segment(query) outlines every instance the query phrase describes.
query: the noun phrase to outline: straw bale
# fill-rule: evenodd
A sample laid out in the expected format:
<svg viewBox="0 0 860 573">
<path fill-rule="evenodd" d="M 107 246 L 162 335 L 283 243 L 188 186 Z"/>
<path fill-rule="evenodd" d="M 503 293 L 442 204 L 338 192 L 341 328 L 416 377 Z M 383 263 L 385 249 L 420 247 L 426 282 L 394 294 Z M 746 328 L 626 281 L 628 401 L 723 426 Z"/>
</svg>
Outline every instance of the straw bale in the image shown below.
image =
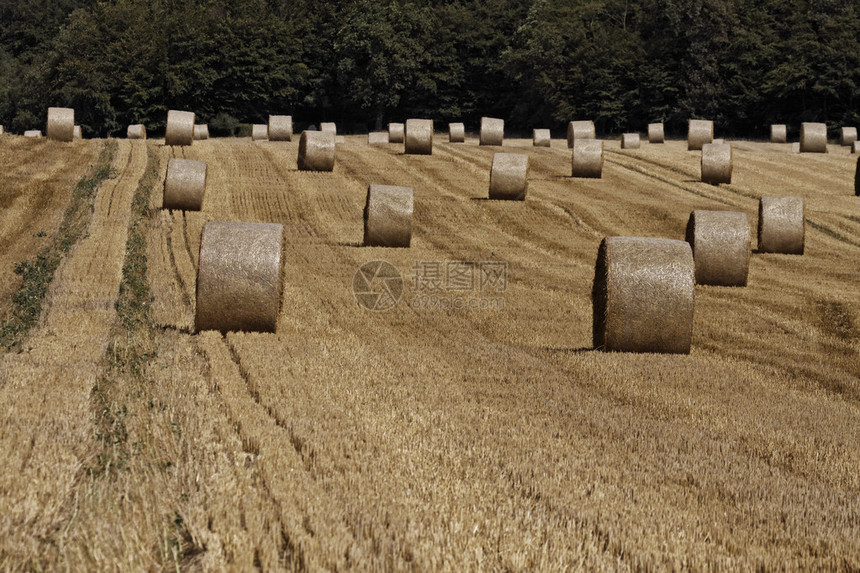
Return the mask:
<svg viewBox="0 0 860 573">
<path fill-rule="evenodd" d="M 551 147 L 551 133 L 549 129 L 533 129 L 533 147 Z"/>
<path fill-rule="evenodd" d="M 193 132 L 195 121 L 195 113 L 186 111 L 168 110 L 167 121 L 165 136 L 165 145 L 178 145 L 183 146 L 192 145 L 193 139 Z"/>
<path fill-rule="evenodd" d="M 602 178 L 603 156 L 603 141 L 592 139 L 577 139 L 572 150 L 572 177 L 595 178 Z"/>
<path fill-rule="evenodd" d="M 404 143 L 405 133 L 405 127 L 403 123 L 389 123 L 388 127 L 389 135 L 389 143 Z"/>
<path fill-rule="evenodd" d="M 799 151 L 802 153 L 810 152 L 815 153 L 827 153 L 827 131 L 826 124 L 822 123 L 804 122 L 801 123 L 800 134 Z"/>
<path fill-rule="evenodd" d="M 209 135 L 208 124 L 195 124 L 193 136 L 195 140 L 209 140 Z"/>
<path fill-rule="evenodd" d="M 369 145 L 384 144 L 389 144 L 389 133 L 386 131 L 380 131 L 378 132 L 369 132 L 367 138 L 367 142 Z"/>
<path fill-rule="evenodd" d="M 433 121 L 429 119 L 407 119 L 405 127 L 405 154 L 411 154 L 428 155 L 432 154 L 433 134 L 434 130 L 433 125 Z"/>
<path fill-rule="evenodd" d="M 335 122 L 321 122 L 320 125 L 320 131 L 337 135 L 337 130 Z"/>
<path fill-rule="evenodd" d="M 298 160 L 297 160 L 299 170 L 313 171 L 333 171 L 335 160 L 335 136 L 332 132 L 312 131 L 303 131 L 299 143 Z"/>
<path fill-rule="evenodd" d="M 73 139 L 82 139 L 82 133 L 81 126 L 79 125 L 75 125 L 74 128 Z"/>
<path fill-rule="evenodd" d="M 203 202 L 207 176 L 207 164 L 201 161 L 177 158 L 171 158 L 168 163 L 163 192 L 163 208 L 190 211 L 201 211 Z"/>
<path fill-rule="evenodd" d="M 268 139 L 268 124 L 252 124 L 252 133 L 251 137 L 253 141 L 263 141 Z"/>
<path fill-rule="evenodd" d="M 765 196 L 760 198 L 758 220 L 758 252 L 796 254 L 803 254 L 805 238 L 805 206 L 803 197 L 779 196 Z"/>
<path fill-rule="evenodd" d="M 621 147 L 623 149 L 640 149 L 640 137 L 639 133 L 626 133 L 622 134 Z"/>
<path fill-rule="evenodd" d="M 465 127 L 463 123 L 449 123 L 449 143 L 460 143 L 465 142 Z"/>
<path fill-rule="evenodd" d="M 69 108 L 49 107 L 47 115 L 46 135 L 48 139 L 65 142 L 70 142 L 74 139 L 75 113 L 73 109 Z"/>
<path fill-rule="evenodd" d="M 364 213 L 364 246 L 399 247 L 409 248 L 411 240 L 413 209 L 413 189 L 409 187 L 371 184 L 368 188 Z"/>
<path fill-rule="evenodd" d="M 293 131 L 292 116 L 288 115 L 270 115 L 268 123 L 268 137 L 270 141 L 292 141 Z"/>
<path fill-rule="evenodd" d="M 721 183 L 731 183 L 733 165 L 731 144 L 722 143 L 707 143 L 702 146 L 701 169 L 701 180 L 706 183 L 717 185 Z"/>
<path fill-rule="evenodd" d="M 703 145 L 713 141 L 714 132 L 713 121 L 709 120 L 702 120 L 690 119 L 688 126 L 688 150 L 701 150 Z"/>
<path fill-rule="evenodd" d="M 664 130 L 664 126 L 662 122 L 652 123 L 648 124 L 648 139 L 649 143 L 664 143 L 665 139 Z"/>
<path fill-rule="evenodd" d="M 858 140 L 858 132 L 856 127 L 840 127 L 840 145 L 845 146 L 852 146 L 853 143 Z"/>
<path fill-rule="evenodd" d="M 142 124 L 133 124 L 128 126 L 127 131 L 127 139 L 146 139 L 146 127 Z"/>
<path fill-rule="evenodd" d="M 696 283 L 706 285 L 733 286 L 746 286 L 749 268 L 751 236 L 749 223 L 746 213 L 730 211 L 695 210 L 691 213 L 686 230 L 686 240 L 690 245 L 693 253 Z"/>
<path fill-rule="evenodd" d="M 23 133 L 24 137 L 32 137 L 37 138 L 42 137 L 42 132 L 39 130 L 27 130 Z"/>
<path fill-rule="evenodd" d="M 787 126 L 784 124 L 772 124 L 770 127 L 770 143 L 787 143 Z"/>
<path fill-rule="evenodd" d="M 529 163 L 527 154 L 511 153 L 496 153 L 493 158 L 490 177 L 489 194 L 489 199 L 512 200 L 525 200 L 528 184 Z"/>
<path fill-rule="evenodd" d="M 504 120 L 495 118 L 482 117 L 481 122 L 479 140 L 479 145 L 498 146 L 503 145 L 504 133 Z"/>
<path fill-rule="evenodd" d="M 568 147 L 570 148 L 574 147 L 574 141 L 578 139 L 596 139 L 596 130 L 593 121 L 587 120 L 582 120 L 578 121 L 573 121 L 569 122 L 567 132 L 567 139 Z"/>
</svg>

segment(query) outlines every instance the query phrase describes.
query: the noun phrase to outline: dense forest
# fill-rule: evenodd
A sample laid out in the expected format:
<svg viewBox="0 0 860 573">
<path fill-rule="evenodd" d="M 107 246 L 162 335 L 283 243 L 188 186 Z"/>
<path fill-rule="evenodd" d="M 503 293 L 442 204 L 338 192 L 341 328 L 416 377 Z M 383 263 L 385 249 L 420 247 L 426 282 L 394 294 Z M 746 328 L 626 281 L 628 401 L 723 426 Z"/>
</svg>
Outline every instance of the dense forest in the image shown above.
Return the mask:
<svg viewBox="0 0 860 573">
<path fill-rule="evenodd" d="M 129 123 L 145 123 L 152 132 L 163 128 L 167 109 L 190 109 L 217 134 L 234 133 L 239 123 L 264 122 L 270 113 L 292 114 L 298 127 L 320 121 L 336 121 L 347 130 L 362 131 L 411 117 L 431 117 L 442 123 L 455 119 L 474 129 L 482 115 L 505 118 L 510 132 L 538 127 L 562 128 L 569 119 L 593 119 L 603 135 L 642 130 L 648 122 L 664 120 L 670 132 L 680 133 L 690 117 L 712 118 L 723 135 L 762 137 L 771 122 L 787 123 L 795 131 L 801 121 L 826 121 L 831 127 L 860 124 L 860 3 L 856 0 L 381 0 L 106 0 L 0 0 L 0 124 L 16 132 L 43 126 L 47 106 L 72 106 L 86 136 L 122 134 Z"/>
</svg>

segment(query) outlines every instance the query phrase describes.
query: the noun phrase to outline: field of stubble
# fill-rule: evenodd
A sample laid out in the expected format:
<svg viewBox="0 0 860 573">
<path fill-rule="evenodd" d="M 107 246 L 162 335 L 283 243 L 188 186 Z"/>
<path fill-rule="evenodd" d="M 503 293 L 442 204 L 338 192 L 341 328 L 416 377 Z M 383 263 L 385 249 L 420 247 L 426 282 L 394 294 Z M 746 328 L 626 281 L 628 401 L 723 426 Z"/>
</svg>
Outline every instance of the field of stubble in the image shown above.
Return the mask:
<svg viewBox="0 0 860 573">
<path fill-rule="evenodd" d="M 571 179 L 570 152 L 561 139 L 548 149 L 506 139 L 504 149 L 529 153 L 531 170 L 526 202 L 485 201 L 494 148 L 449 143 L 437 135 L 433 156 L 406 156 L 399 145 L 367 146 L 359 135 L 339 144 L 334 173 L 297 172 L 297 144 L 215 139 L 172 150 L 158 141 L 29 142 L 0 136 L 1 312 L 9 313 L 15 265 L 34 254 L 57 230 L 71 188 L 107 146 L 116 144 L 111 177 L 97 190 L 86 235 L 65 256 L 48 290 L 39 324 L 0 361 L 0 570 L 435 570 L 857 569 L 860 562 L 860 200 L 852 194 L 856 157 L 833 145 L 827 155 L 792 155 L 790 146 L 735 141 L 733 184 L 716 187 L 699 183 L 699 156 L 679 141 L 622 151 L 617 142 L 607 142 L 602 180 Z M 761 195 L 800 195 L 806 199 L 806 250 L 804 256 L 753 254 L 747 288 L 697 286 L 692 353 L 684 356 L 595 352 L 591 347 L 591 286 L 599 241 L 610 234 L 682 239 L 692 209 L 726 209 L 747 211 L 754 232 Z M 193 332 L 196 268 L 201 228 L 208 219 L 283 223 L 281 307 L 276 334 Z M 416 196 L 411 249 L 362 248 L 362 208 L 368 183 L 411 185 Z M 208 162 L 207 192 L 202 213 L 161 211 L 161 184 L 171 155 Z M 393 264 L 403 275 L 404 297 L 389 311 L 372 313 L 358 304 L 351 288 L 358 267 L 377 259 Z M 442 291 L 427 297 L 425 277 L 439 271 Z M 505 282 L 480 282 L 483 268 L 503 269 Z M 460 274 L 444 283 L 449 267 Z"/>
</svg>

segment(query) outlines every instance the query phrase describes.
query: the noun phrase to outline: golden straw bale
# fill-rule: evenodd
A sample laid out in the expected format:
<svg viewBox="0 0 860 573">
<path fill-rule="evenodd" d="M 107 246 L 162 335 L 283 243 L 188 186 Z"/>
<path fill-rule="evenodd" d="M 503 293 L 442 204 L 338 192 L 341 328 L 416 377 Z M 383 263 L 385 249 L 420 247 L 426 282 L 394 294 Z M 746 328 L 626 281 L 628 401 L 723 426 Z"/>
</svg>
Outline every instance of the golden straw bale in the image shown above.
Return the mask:
<svg viewBox="0 0 860 573">
<path fill-rule="evenodd" d="M 800 143 L 798 142 L 794 142 L 792 143 L 792 147 L 791 149 L 792 153 L 799 153 L 800 151 Z"/>
<path fill-rule="evenodd" d="M 706 285 L 735 286 L 746 286 L 749 268 L 751 236 L 749 223 L 746 213 L 730 211 L 695 210 L 691 213 L 686 230 L 686 240 L 690 245 L 693 253 L 696 283 Z"/>
<path fill-rule="evenodd" d="M 731 144 L 722 143 L 707 143 L 702 146 L 701 169 L 701 180 L 706 183 L 717 185 L 721 183 L 731 183 L 733 165 Z"/>
<path fill-rule="evenodd" d="M 128 126 L 127 131 L 127 139 L 145 139 L 147 138 L 145 125 L 141 124 L 133 124 Z"/>
<path fill-rule="evenodd" d="M 827 131 L 826 124 L 822 123 L 806 122 L 801 123 L 800 134 L 799 151 L 802 153 L 812 152 L 813 153 L 827 153 Z"/>
<path fill-rule="evenodd" d="M 648 139 L 649 143 L 664 143 L 665 139 L 664 132 L 664 126 L 662 122 L 652 123 L 648 124 Z"/>
<path fill-rule="evenodd" d="M 268 124 L 252 124 L 252 135 L 251 137 L 253 141 L 262 141 L 268 139 Z"/>
<path fill-rule="evenodd" d="M 292 141 L 293 131 L 292 116 L 288 115 L 270 115 L 268 123 L 268 137 L 270 141 Z"/>
<path fill-rule="evenodd" d="M 39 130 L 26 130 L 23 135 L 25 137 L 30 137 L 37 138 L 42 137 L 42 132 Z"/>
<path fill-rule="evenodd" d="M 601 243 L 598 252 L 592 293 L 593 311 L 593 343 L 595 348 L 608 351 L 676 353 L 690 353 L 694 310 L 694 265 L 691 247 L 687 242 L 667 239 L 632 237 L 605 237 Z"/>
<path fill-rule="evenodd" d="M 805 239 L 805 206 L 803 197 L 779 196 L 765 196 L 760 198 L 758 220 L 758 251 L 768 253 L 803 254 Z"/>
<path fill-rule="evenodd" d="M 389 144 L 389 133 L 386 131 L 380 131 L 378 132 L 369 132 L 367 138 L 367 144 L 371 145 L 382 144 Z"/>
<path fill-rule="evenodd" d="M 74 128 L 73 139 L 82 139 L 82 133 L 81 126 L 79 125 L 75 125 Z"/>
<path fill-rule="evenodd" d="M 207 175 L 207 164 L 201 161 L 177 158 L 171 158 L 168 163 L 163 192 L 163 208 L 190 211 L 201 211 L 203 202 Z"/>
<path fill-rule="evenodd" d="M 389 135 L 389 143 L 403 143 L 405 136 L 405 127 L 403 123 L 389 123 L 388 127 Z"/>
<path fill-rule="evenodd" d="M 574 147 L 574 141 L 578 139 L 596 139 L 596 129 L 593 121 L 587 120 L 582 120 L 578 121 L 573 121 L 569 122 L 567 132 L 567 139 L 568 147 L 570 148 Z"/>
<path fill-rule="evenodd" d="M 640 137 L 639 133 L 626 133 L 622 134 L 621 147 L 623 149 L 640 149 Z"/>
<path fill-rule="evenodd" d="M 337 135 L 337 130 L 335 122 L 322 122 L 320 125 L 320 131 Z"/>
<path fill-rule="evenodd" d="M 784 124 L 772 124 L 770 127 L 770 143 L 787 143 L 787 126 Z"/>
<path fill-rule="evenodd" d="M 413 209 L 413 191 L 411 187 L 371 184 L 368 188 L 364 213 L 364 246 L 399 247 L 409 247 L 411 241 Z"/>
<path fill-rule="evenodd" d="M 208 124 L 195 124 L 193 136 L 195 140 L 209 140 L 209 135 Z"/>
<path fill-rule="evenodd" d="M 860 140 L 853 142 L 851 150 L 852 154 L 860 153 Z M 2 132 L 0 129 L 0 134 L 2 134 Z"/>
<path fill-rule="evenodd" d="M 405 154 L 411 154 L 428 155 L 432 154 L 433 134 L 434 132 L 433 121 L 429 119 L 408 119 L 405 126 Z"/>
<path fill-rule="evenodd" d="M 0 125 L 0 135 L 3 135 L 4 133 L 4 129 L 3 125 Z"/>
<path fill-rule="evenodd" d="M 603 141 L 592 139 L 578 139 L 575 143 L 572 152 L 572 177 L 595 178 L 602 178 L 603 156 Z"/>
<path fill-rule="evenodd" d="M 465 142 L 465 128 L 464 123 L 449 123 L 449 143 L 460 143 Z"/>
<path fill-rule="evenodd" d="M 65 142 L 70 142 L 74 139 L 75 113 L 73 109 L 69 108 L 49 107 L 47 115 L 46 135 L 48 139 Z"/>
<path fill-rule="evenodd" d="M 858 140 L 858 132 L 856 127 L 840 127 L 840 145 L 845 146 L 851 146 L 854 142 Z"/>
<path fill-rule="evenodd" d="M 479 145 L 498 146 L 503 145 L 504 131 L 504 120 L 496 118 L 482 117 L 481 122 L 479 140 Z"/>
<path fill-rule="evenodd" d="M 690 119 L 688 126 L 688 150 L 701 150 L 703 145 L 713 141 L 714 131 L 713 121 L 709 120 L 702 120 Z"/>
<path fill-rule="evenodd" d="M 335 160 L 335 136 L 332 132 L 312 131 L 303 131 L 300 138 L 297 163 L 299 170 L 314 171 L 333 171 Z"/>
<path fill-rule="evenodd" d="M 533 147 L 551 147 L 551 133 L 549 129 L 533 129 Z"/>
<path fill-rule="evenodd" d="M 281 246 L 283 229 L 282 224 L 210 221 L 204 224 L 201 237 L 196 293 L 195 329 L 199 332 L 206 330 L 275 332 L 279 309 Z"/>
<path fill-rule="evenodd" d="M 195 113 L 186 111 L 168 110 L 167 121 L 165 136 L 165 144 L 183 146 L 192 145 L 193 139 L 193 130 L 195 122 Z"/>
<path fill-rule="evenodd" d="M 529 163 L 527 154 L 511 153 L 496 153 L 493 158 L 490 177 L 489 194 L 489 199 L 510 200 L 525 200 L 528 184 Z"/>
</svg>

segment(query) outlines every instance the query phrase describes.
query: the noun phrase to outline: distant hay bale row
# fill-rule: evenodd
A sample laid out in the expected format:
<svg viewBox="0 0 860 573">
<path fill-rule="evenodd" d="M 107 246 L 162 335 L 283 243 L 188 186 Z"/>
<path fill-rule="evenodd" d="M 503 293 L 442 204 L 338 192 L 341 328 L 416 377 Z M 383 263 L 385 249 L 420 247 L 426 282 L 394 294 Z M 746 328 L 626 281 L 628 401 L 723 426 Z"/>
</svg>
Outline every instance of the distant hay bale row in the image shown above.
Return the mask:
<svg viewBox="0 0 860 573">
<path fill-rule="evenodd" d="M 201 211 L 203 203 L 207 176 L 207 164 L 201 161 L 177 158 L 171 158 L 168 163 L 163 192 L 163 208 L 190 211 Z"/>
<path fill-rule="evenodd" d="M 195 124 L 194 129 L 193 136 L 194 140 L 209 140 L 209 133 L 208 124 Z"/>
<path fill-rule="evenodd" d="M 653 144 L 664 143 L 665 139 L 664 131 L 664 127 L 662 121 L 657 123 L 652 123 L 648 124 L 648 141 Z"/>
<path fill-rule="evenodd" d="M 484 146 L 499 146 L 503 145 L 504 131 L 504 120 L 495 118 L 482 117 L 481 122 L 479 138 L 479 145 Z"/>
<path fill-rule="evenodd" d="M 449 123 L 449 143 L 461 143 L 465 142 L 465 128 L 464 123 L 458 122 L 456 123 Z"/>
<path fill-rule="evenodd" d="M 405 133 L 405 127 L 403 123 L 389 123 L 388 129 L 389 135 L 389 143 L 404 143 Z"/>
<path fill-rule="evenodd" d="M 299 143 L 298 160 L 297 158 L 298 169 L 306 171 L 333 171 L 335 160 L 335 134 L 331 132 L 315 131 L 306 131 L 302 132 Z"/>
<path fill-rule="evenodd" d="M 667 239 L 632 237 L 607 237 L 602 240 L 598 251 L 592 293 L 593 315 L 593 343 L 595 348 L 610 351 L 633 352 L 690 353 L 694 308 L 694 265 L 691 247 L 687 242 Z"/>
<path fill-rule="evenodd" d="M 74 140 L 75 124 L 75 113 L 72 108 L 48 107 L 46 133 L 48 139 L 64 142 L 70 142 Z"/>
<path fill-rule="evenodd" d="M 389 133 L 386 131 L 380 131 L 378 132 L 369 132 L 367 136 L 367 145 L 389 144 Z"/>
<path fill-rule="evenodd" d="M 147 139 L 146 129 L 143 124 L 133 124 L 128 126 L 127 131 L 127 139 Z"/>
<path fill-rule="evenodd" d="M 432 155 L 433 137 L 434 129 L 432 120 L 428 119 L 407 119 L 405 127 L 405 154 Z"/>
<path fill-rule="evenodd" d="M 709 120 L 702 120 L 690 119 L 688 126 L 688 150 L 701 150 L 703 145 L 707 143 L 712 143 L 714 136 L 714 130 L 713 121 Z"/>
<path fill-rule="evenodd" d="M 195 120 L 195 113 L 186 111 L 168 110 L 167 121 L 165 135 L 165 145 L 185 146 L 192 145 Z"/>
<path fill-rule="evenodd" d="M 533 129 L 533 147 L 551 147 L 551 133 L 549 129 Z"/>
<path fill-rule="evenodd" d="M 840 130 L 840 145 L 845 146 L 852 146 L 852 144 L 858 140 L 858 132 L 856 127 L 841 127 Z"/>
<path fill-rule="evenodd" d="M 784 124 L 772 124 L 770 127 L 770 143 L 787 143 L 787 126 Z"/>
<path fill-rule="evenodd" d="M 803 254 L 805 238 L 805 214 L 804 201 L 803 197 L 778 196 L 762 196 L 759 201 L 758 220 L 758 251 L 766 253 Z"/>
<path fill-rule="evenodd" d="M 413 212 L 414 208 L 413 189 L 409 187 L 372 184 L 368 187 L 364 212 L 364 233 L 363 242 L 365 246 L 393 247 L 408 248 L 411 242 Z"/>
<path fill-rule="evenodd" d="M 749 268 L 751 236 L 748 218 L 744 212 L 700 210 L 695 210 L 691 213 L 686 230 L 686 240 L 690 245 L 693 253 L 696 283 L 704 285 L 733 286 L 746 286 Z"/>
<path fill-rule="evenodd" d="M 732 160 L 732 152 L 731 145 L 723 143 L 707 143 L 702 146 L 701 167 L 701 180 L 706 183 L 717 185 L 721 183 L 731 183 L 733 165 Z"/>
<path fill-rule="evenodd" d="M 640 135 L 637 133 L 626 133 L 622 134 L 621 147 L 623 149 L 640 149 Z"/>
<path fill-rule="evenodd" d="M 528 178 L 529 166 L 528 155 L 515 153 L 495 153 L 493 159 L 491 169 L 489 191 L 489 198 L 496 200 L 525 200 L 528 186 Z"/>
<path fill-rule="evenodd" d="M 201 236 L 196 291 L 195 329 L 199 332 L 206 330 L 275 332 L 279 312 L 281 247 L 283 228 L 281 224 L 209 221 L 204 225 Z"/>
<path fill-rule="evenodd" d="M 252 141 L 263 141 L 268 140 L 268 124 L 253 124 L 251 137 Z"/>
<path fill-rule="evenodd" d="M 602 178 L 603 156 L 603 141 L 594 139 L 579 139 L 574 142 L 572 153 L 572 176 L 586 178 Z"/>
<path fill-rule="evenodd" d="M 825 123 L 802 122 L 800 130 L 799 152 L 804 153 L 827 153 L 827 129 Z"/>
<path fill-rule="evenodd" d="M 581 120 L 579 121 L 573 121 L 569 122 L 567 132 L 567 142 L 569 148 L 573 148 L 575 140 L 582 139 L 596 139 L 596 130 L 593 121 L 587 120 Z"/>
<path fill-rule="evenodd" d="M 270 115 L 267 129 L 268 135 L 268 139 L 271 141 L 292 141 L 293 131 L 292 116 L 286 115 Z"/>
</svg>

